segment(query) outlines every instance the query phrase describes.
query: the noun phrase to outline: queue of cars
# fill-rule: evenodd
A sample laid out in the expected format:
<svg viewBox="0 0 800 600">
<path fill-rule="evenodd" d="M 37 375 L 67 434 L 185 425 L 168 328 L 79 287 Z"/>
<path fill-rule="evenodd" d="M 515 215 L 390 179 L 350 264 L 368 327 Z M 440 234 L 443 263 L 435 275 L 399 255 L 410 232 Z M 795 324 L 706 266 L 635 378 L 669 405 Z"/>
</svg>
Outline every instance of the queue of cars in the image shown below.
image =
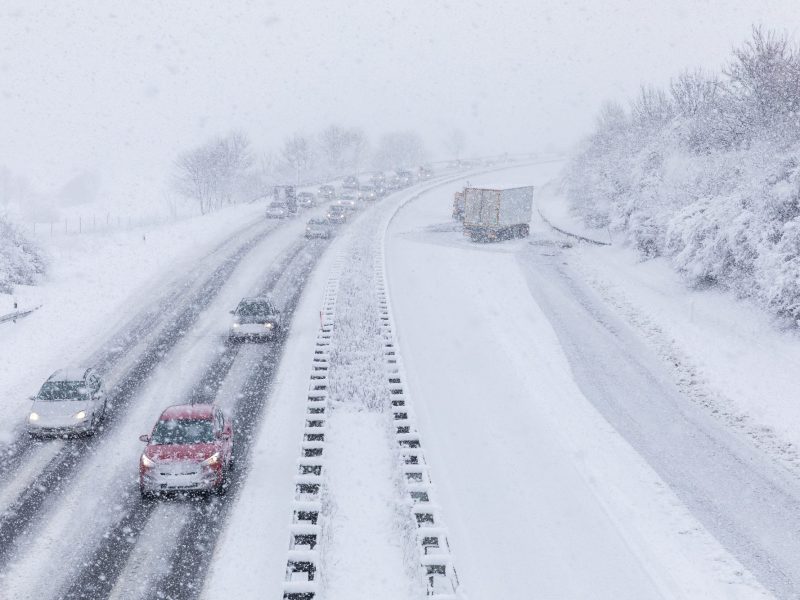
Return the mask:
<svg viewBox="0 0 800 600">
<path fill-rule="evenodd" d="M 235 455 L 233 422 L 219 407 L 212 404 L 179 404 L 166 408 L 158 418 L 150 433 L 139 437 L 146 445 L 139 459 L 139 485 L 142 498 L 150 498 L 162 493 L 192 491 L 223 494 L 227 490 L 229 473 L 233 468 Z M 26 424 L 30 437 L 69 437 L 95 434 L 104 423 L 108 406 L 105 384 L 100 374 L 93 368 L 82 367 L 57 370 L 46 380 L 32 401 Z M 344 224 L 361 202 L 372 202 L 386 195 L 390 189 L 408 185 L 414 180 L 410 172 L 399 171 L 388 177 L 381 173 L 375 174 L 363 185 L 355 175 L 343 179 L 340 193 L 331 185 L 321 185 L 317 195 L 307 191 L 296 193 L 294 186 L 276 186 L 266 212 L 267 218 L 288 218 L 297 213 L 298 208 L 314 208 L 320 200 L 330 201 L 324 216 L 311 218 L 306 224 L 305 238 L 330 238 L 335 225 Z M 228 340 L 233 343 L 243 341 L 263 341 L 280 338 L 286 332 L 282 313 L 268 297 L 246 297 L 231 312 Z"/>
</svg>

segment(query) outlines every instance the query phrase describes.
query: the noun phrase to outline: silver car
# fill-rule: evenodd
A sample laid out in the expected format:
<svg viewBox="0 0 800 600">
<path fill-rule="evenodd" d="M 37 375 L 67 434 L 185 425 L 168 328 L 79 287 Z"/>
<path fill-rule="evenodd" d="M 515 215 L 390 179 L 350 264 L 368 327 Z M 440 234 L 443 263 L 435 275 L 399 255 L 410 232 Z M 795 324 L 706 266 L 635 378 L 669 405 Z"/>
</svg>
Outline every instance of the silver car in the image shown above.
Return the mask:
<svg viewBox="0 0 800 600">
<path fill-rule="evenodd" d="M 316 204 L 316 198 L 314 194 L 310 192 L 300 192 L 297 196 L 297 203 L 298 207 L 305 208 L 313 208 Z"/>
<path fill-rule="evenodd" d="M 272 202 L 267 208 L 265 214 L 267 219 L 271 219 L 275 218 L 280 219 L 288 218 L 290 215 L 288 207 L 284 204 L 279 202 Z"/>
<path fill-rule="evenodd" d="M 233 319 L 229 332 L 229 337 L 232 341 L 249 339 L 260 340 L 278 337 L 283 333 L 283 319 L 281 313 L 268 298 L 252 297 L 242 299 L 235 310 L 231 311 Z"/>
<path fill-rule="evenodd" d="M 33 436 L 84 434 L 94 434 L 99 424 L 105 417 L 107 402 L 105 387 L 101 378 L 93 368 L 80 368 L 59 369 L 49 377 L 35 396 L 31 398 L 32 404 L 27 421 L 27 431 Z"/>
</svg>

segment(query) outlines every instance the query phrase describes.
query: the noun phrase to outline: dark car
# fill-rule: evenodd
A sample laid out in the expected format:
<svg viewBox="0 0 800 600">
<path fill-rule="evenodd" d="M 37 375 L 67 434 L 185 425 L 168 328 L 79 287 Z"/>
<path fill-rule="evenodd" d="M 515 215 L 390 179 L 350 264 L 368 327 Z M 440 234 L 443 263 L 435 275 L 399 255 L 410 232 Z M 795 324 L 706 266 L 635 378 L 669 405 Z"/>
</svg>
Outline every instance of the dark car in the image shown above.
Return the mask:
<svg viewBox="0 0 800 600">
<path fill-rule="evenodd" d="M 234 445 L 232 420 L 218 407 L 210 404 L 187 404 L 171 406 L 162 412 L 150 435 L 140 435 L 140 440 L 148 443 L 140 458 L 139 471 L 140 491 L 143 498 L 148 498 L 162 492 L 179 491 L 196 491 L 224 493 L 227 487 L 228 472 L 232 469 L 234 456 L 233 451 Z"/>
<path fill-rule="evenodd" d="M 330 224 L 326 219 L 316 218 L 308 220 L 306 228 L 305 235 L 306 239 L 318 238 L 328 239 L 331 235 L 331 231 Z"/>
<path fill-rule="evenodd" d="M 242 299 L 235 310 L 231 311 L 234 318 L 229 331 L 230 340 L 251 339 L 261 340 L 281 336 L 283 323 L 281 313 L 268 298 L 251 297 Z"/>
</svg>

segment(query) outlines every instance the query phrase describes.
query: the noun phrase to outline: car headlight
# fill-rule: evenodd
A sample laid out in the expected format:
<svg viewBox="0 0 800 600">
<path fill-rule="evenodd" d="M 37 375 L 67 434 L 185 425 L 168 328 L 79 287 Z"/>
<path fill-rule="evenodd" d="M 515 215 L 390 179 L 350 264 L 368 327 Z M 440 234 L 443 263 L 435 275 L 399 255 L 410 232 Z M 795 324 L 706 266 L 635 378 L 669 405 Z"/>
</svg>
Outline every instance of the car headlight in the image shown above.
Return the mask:
<svg viewBox="0 0 800 600">
<path fill-rule="evenodd" d="M 29 416 L 29 420 L 33 422 L 38 421 L 40 417 L 39 417 L 38 413 L 34 412 L 31 412 Z"/>
<path fill-rule="evenodd" d="M 81 410 L 73 416 L 77 420 L 82 420 L 86 418 L 87 414 L 85 410 Z"/>
<path fill-rule="evenodd" d="M 268 323 L 265 323 L 265 327 L 270 329 L 273 328 L 274 324 L 270 322 L 266 322 Z"/>
<path fill-rule="evenodd" d="M 232 324 L 232 328 L 239 328 L 240 326 L 240 324 L 235 322 L 235 323 Z"/>
<path fill-rule="evenodd" d="M 149 458 L 144 454 L 141 457 L 141 464 L 146 468 L 150 468 L 155 466 L 155 462 Z"/>
<path fill-rule="evenodd" d="M 207 466 L 211 466 L 218 463 L 220 458 L 220 452 L 216 452 L 210 456 L 206 459 L 201 462 L 202 465 Z"/>
</svg>

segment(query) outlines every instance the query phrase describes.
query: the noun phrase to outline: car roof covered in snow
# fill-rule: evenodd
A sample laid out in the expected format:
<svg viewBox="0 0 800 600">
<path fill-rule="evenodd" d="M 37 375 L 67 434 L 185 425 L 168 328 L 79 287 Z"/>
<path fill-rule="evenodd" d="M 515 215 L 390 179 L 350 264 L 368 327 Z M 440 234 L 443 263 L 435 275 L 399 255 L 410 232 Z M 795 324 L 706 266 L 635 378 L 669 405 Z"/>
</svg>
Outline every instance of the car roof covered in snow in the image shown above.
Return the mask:
<svg viewBox="0 0 800 600">
<path fill-rule="evenodd" d="M 67 368 L 59 369 L 48 378 L 48 381 L 83 381 L 87 372 L 89 369 L 86 367 L 69 367 Z"/>
<path fill-rule="evenodd" d="M 209 420 L 213 418 L 213 412 L 214 408 L 212 404 L 184 404 L 180 405 L 173 405 L 164 410 L 158 420 Z"/>
<path fill-rule="evenodd" d="M 272 300 L 268 297 L 262 296 L 255 297 L 244 297 L 240 300 L 240 304 L 245 303 L 265 303 L 272 304 Z"/>
<path fill-rule="evenodd" d="M 506 190 L 522 188 L 530 188 L 535 187 L 529 184 L 509 183 L 510 182 L 502 183 L 498 183 L 494 182 L 494 183 L 487 185 L 467 185 L 466 188 L 469 189 L 492 190 L 494 191 L 501 190 Z"/>
</svg>

